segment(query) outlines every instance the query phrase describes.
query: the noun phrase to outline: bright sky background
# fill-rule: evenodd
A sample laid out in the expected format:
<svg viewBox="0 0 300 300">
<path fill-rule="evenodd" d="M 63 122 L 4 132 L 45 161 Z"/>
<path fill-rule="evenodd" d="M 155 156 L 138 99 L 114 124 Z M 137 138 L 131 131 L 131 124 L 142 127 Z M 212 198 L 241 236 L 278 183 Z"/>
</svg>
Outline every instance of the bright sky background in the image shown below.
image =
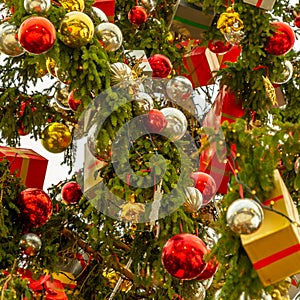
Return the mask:
<svg viewBox="0 0 300 300">
<path fill-rule="evenodd" d="M 61 181 L 69 177 L 71 175 L 68 175 L 69 168 L 64 165 L 60 165 L 63 160 L 63 154 L 53 154 L 44 149 L 40 142 L 41 141 L 35 141 L 34 139 L 30 139 L 30 136 L 26 136 L 21 138 L 21 147 L 24 148 L 32 149 L 44 157 L 48 159 L 48 166 L 45 179 L 44 188 L 45 192 L 52 184 L 57 184 Z M 296 51 L 300 51 L 300 41 L 298 40 L 294 48 Z M 47 86 L 47 80 L 39 86 L 35 88 L 37 89 L 42 88 Z M 0 53 L 0 63 L 3 64 L 3 59 L 4 55 Z M 290 4 L 298 2 L 296 0 L 292 0 Z"/>
</svg>

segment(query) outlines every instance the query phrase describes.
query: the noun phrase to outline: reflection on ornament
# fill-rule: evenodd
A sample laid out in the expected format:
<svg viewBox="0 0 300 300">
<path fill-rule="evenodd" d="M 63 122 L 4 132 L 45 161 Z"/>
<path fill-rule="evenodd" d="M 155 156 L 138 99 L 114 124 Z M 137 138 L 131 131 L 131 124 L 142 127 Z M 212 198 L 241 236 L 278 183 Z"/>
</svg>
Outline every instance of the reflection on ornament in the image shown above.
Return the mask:
<svg viewBox="0 0 300 300">
<path fill-rule="evenodd" d="M 78 48 L 86 45 L 90 42 L 93 37 L 94 33 L 94 25 L 90 17 L 84 13 L 76 11 L 68 12 L 64 17 L 61 22 L 59 30 L 61 34 L 60 40 L 61 39 L 63 43 L 70 47 L 74 48 Z"/>
<path fill-rule="evenodd" d="M 77 111 L 78 108 L 81 104 L 81 99 L 75 97 L 75 95 L 73 95 L 77 92 L 74 90 L 73 90 L 69 93 L 68 98 L 68 104 L 70 108 L 74 111 Z"/>
<path fill-rule="evenodd" d="M 188 299 L 191 300 L 204 300 L 206 296 L 206 291 L 203 285 L 199 282 L 198 284 L 197 282 L 197 289 L 195 294 L 190 298 Z"/>
<path fill-rule="evenodd" d="M 153 77 L 165 78 L 169 76 L 171 74 L 172 70 L 172 64 L 170 60 L 165 56 L 161 54 L 156 54 L 149 57 L 148 61 L 153 71 L 152 76 Z"/>
<path fill-rule="evenodd" d="M 294 170 L 296 174 L 297 175 L 298 175 L 300 162 L 300 157 L 298 157 L 295 162 L 294 165 Z"/>
<path fill-rule="evenodd" d="M 51 1 L 49 0 L 24 0 L 24 7 L 27 13 L 31 14 L 36 13 L 45 13 L 49 10 L 51 3 Z"/>
<path fill-rule="evenodd" d="M 186 187 L 184 190 L 185 197 L 185 201 L 183 205 L 186 212 L 190 213 L 194 213 L 198 211 L 201 207 L 203 202 L 203 198 L 202 195 L 199 190 L 193 187 Z"/>
<path fill-rule="evenodd" d="M 218 235 L 213 228 L 205 226 L 204 229 L 204 233 L 203 240 L 206 244 L 209 249 L 212 249 L 214 246 L 218 241 L 219 237 Z"/>
<path fill-rule="evenodd" d="M 29 256 L 36 256 L 40 249 L 41 249 L 42 243 L 40 239 L 36 234 L 32 233 L 27 233 L 22 236 L 19 244 L 21 252 L 26 255 Z"/>
<path fill-rule="evenodd" d="M 182 138 L 186 132 L 187 128 L 187 120 L 184 114 L 179 110 L 175 108 L 169 107 L 161 109 L 161 111 L 164 115 L 167 121 L 167 125 L 163 131 L 162 133 L 169 139 L 172 141 L 176 141 Z"/>
<path fill-rule="evenodd" d="M 100 24 L 96 26 L 95 31 L 95 33 L 99 41 L 106 51 L 114 51 L 118 50 L 121 46 L 123 41 L 123 37 L 122 33 L 120 29 L 117 25 L 110 23 L 106 22 Z"/>
<path fill-rule="evenodd" d="M 133 107 L 134 115 L 137 116 L 150 113 L 148 112 L 153 109 L 154 105 L 152 97 L 148 94 L 144 92 L 139 92 L 135 95 L 134 100 L 132 103 Z"/>
<path fill-rule="evenodd" d="M 94 6 L 92 6 L 92 14 L 96 16 L 96 17 L 100 19 L 101 22 L 109 22 L 107 15 L 100 9 Z"/>
<path fill-rule="evenodd" d="M 215 180 L 209 174 L 202 172 L 193 172 L 190 177 L 194 180 L 194 184 L 195 188 L 199 190 L 201 193 L 203 197 L 203 206 L 207 205 L 212 200 L 215 195 L 217 191 L 216 184 Z"/>
<path fill-rule="evenodd" d="M 41 135 L 41 143 L 45 149 L 52 153 L 60 153 L 66 150 L 70 145 L 72 141 L 72 137 L 71 133 L 69 129 L 66 125 L 57 122 L 53 122 L 48 125 L 43 131 Z"/>
<path fill-rule="evenodd" d="M 181 100 L 184 101 L 188 100 L 191 96 L 193 91 L 193 87 L 191 81 L 187 78 L 183 76 L 177 76 L 169 80 L 166 86 L 166 91 L 168 96 L 172 101 L 176 102 Z"/>
<path fill-rule="evenodd" d="M 50 218 L 52 214 L 52 202 L 49 196 L 43 190 L 36 188 L 28 188 L 21 192 L 17 201 L 17 205 L 20 210 L 20 218 L 24 223 L 27 227 L 32 228 L 40 227 L 46 223 Z"/>
<path fill-rule="evenodd" d="M 50 57 L 47 57 L 46 62 L 46 66 L 48 73 L 54 77 L 56 77 L 56 73 L 55 69 L 56 63 L 54 59 Z"/>
<path fill-rule="evenodd" d="M 147 20 L 148 15 L 146 9 L 142 6 L 141 6 L 138 5 L 131 8 L 128 14 L 128 19 L 131 23 L 135 25 L 139 25 L 144 24 Z"/>
<path fill-rule="evenodd" d="M 81 186 L 76 182 L 74 181 L 72 181 L 67 183 L 62 187 L 61 194 L 62 196 L 62 200 L 68 204 L 74 204 L 78 203 L 81 198 L 83 194 L 81 190 Z"/>
<path fill-rule="evenodd" d="M 197 278 L 197 280 L 206 280 L 214 276 L 218 269 L 218 260 L 217 262 L 216 258 L 212 258 L 207 264 L 204 270 Z"/>
<path fill-rule="evenodd" d="M 85 8 L 84 1 L 85 0 L 60 0 L 59 2 L 62 6 L 67 12 L 76 11 L 83 12 L 84 8 Z"/>
<path fill-rule="evenodd" d="M 201 282 L 203 286 L 206 290 L 209 289 L 213 281 L 213 277 L 210 278 L 202 281 Z"/>
<path fill-rule="evenodd" d="M 241 30 L 235 31 L 237 30 L 231 30 L 228 32 L 224 33 L 224 37 L 226 41 L 234 45 L 239 45 L 240 43 L 244 37 L 244 32 Z M 239 26 L 238 23 L 237 26 Z"/>
<path fill-rule="evenodd" d="M 145 120 L 146 127 L 150 133 L 158 133 L 165 129 L 167 125 L 167 121 L 163 113 L 160 111 L 156 109 L 153 109 L 149 111 L 147 115 L 146 122 Z"/>
<path fill-rule="evenodd" d="M 35 54 L 41 54 L 46 52 L 50 50 L 54 44 L 56 40 L 56 30 L 53 24 L 47 19 L 43 17 L 34 16 L 27 19 L 20 25 L 18 33 L 18 39 L 21 45 L 24 49 L 30 53 Z"/>
<path fill-rule="evenodd" d="M 5 54 L 12 57 L 16 57 L 22 55 L 25 51 L 21 45 L 20 44 L 16 37 L 17 33 L 17 29 L 16 26 L 7 22 L 3 22 L 5 23 L 0 24 L 0 51 Z"/>
<path fill-rule="evenodd" d="M 61 109 L 66 110 L 71 110 L 71 109 L 68 103 L 68 97 L 70 92 L 69 91 L 69 87 L 66 85 L 62 84 L 61 83 L 59 87 L 56 91 L 55 96 L 55 101 L 56 103 Z"/>
<path fill-rule="evenodd" d="M 230 50 L 233 46 L 234 45 L 229 42 L 225 42 L 220 40 L 210 40 L 208 43 L 208 49 L 212 52 L 220 55 L 224 54 Z"/>
<path fill-rule="evenodd" d="M 272 22 L 271 25 L 274 30 L 273 35 L 267 38 L 267 40 L 264 49 L 267 53 L 278 56 L 283 55 L 287 53 L 293 48 L 295 41 L 295 36 L 294 32 L 291 27 L 287 24 L 283 22 Z"/>
<path fill-rule="evenodd" d="M 190 234 L 186 233 L 182 233 L 174 236 L 169 239 L 164 246 L 162 252 L 162 262 L 167 272 L 178 279 L 189 280 L 197 278 L 205 268 L 206 264 L 204 260 L 204 256 L 209 252 L 204 243 L 200 238 L 195 235 Z"/>
<path fill-rule="evenodd" d="M 141 0 L 141 4 L 150 12 L 154 10 L 157 4 L 157 1 L 155 0 Z"/>
<path fill-rule="evenodd" d="M 130 81 L 133 79 L 132 74 L 131 68 L 126 64 L 121 62 L 117 62 L 110 65 L 110 70 L 111 78 L 110 76 L 111 84 L 112 85 L 114 85 L 123 82 Z"/>
<path fill-rule="evenodd" d="M 294 20 L 294 25 L 298 28 L 300 28 L 300 14 L 298 14 Z"/>
<path fill-rule="evenodd" d="M 282 74 L 282 77 L 280 81 L 276 81 L 272 83 L 276 84 L 283 84 L 287 82 L 292 78 L 293 74 L 293 66 L 291 62 L 287 60 L 283 62 L 282 63 L 282 72 L 279 73 Z"/>
<path fill-rule="evenodd" d="M 240 199 L 236 200 L 229 206 L 227 211 L 226 216 L 227 223 L 232 231 L 239 234 L 249 234 L 254 232 L 259 229 L 262 223 L 264 216 L 263 210 L 259 204 L 255 200 L 244 198 L 246 199 Z"/>
</svg>

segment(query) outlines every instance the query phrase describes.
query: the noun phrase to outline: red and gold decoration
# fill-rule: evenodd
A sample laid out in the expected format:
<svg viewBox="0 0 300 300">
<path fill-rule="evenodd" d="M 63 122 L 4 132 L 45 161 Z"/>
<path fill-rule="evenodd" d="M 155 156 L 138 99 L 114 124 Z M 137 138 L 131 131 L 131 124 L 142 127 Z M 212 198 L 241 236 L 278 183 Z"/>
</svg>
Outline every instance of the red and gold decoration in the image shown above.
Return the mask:
<svg viewBox="0 0 300 300">
<path fill-rule="evenodd" d="M 81 186 L 76 182 L 74 181 L 70 181 L 72 182 L 67 182 L 62 188 L 61 192 L 62 198 L 62 200 L 68 204 L 74 204 L 78 203 L 81 198 L 83 194 L 81 190 Z"/>
<path fill-rule="evenodd" d="M 249 4 L 265 10 L 272 10 L 274 5 L 276 1 L 274 0 L 243 0 L 244 3 L 248 3 Z"/>
<path fill-rule="evenodd" d="M 156 109 L 152 109 L 147 113 L 145 124 L 146 122 L 146 127 L 150 133 L 157 133 L 162 132 L 167 125 L 167 121 L 164 115 L 161 111 Z"/>
<path fill-rule="evenodd" d="M 221 55 L 226 53 L 230 50 L 231 50 L 233 46 L 230 42 L 226 41 L 216 40 L 210 40 L 208 43 L 208 49 L 212 52 L 216 54 L 217 54 Z"/>
<path fill-rule="evenodd" d="M 236 200 L 229 206 L 227 211 L 226 216 L 227 223 L 231 230 L 239 234 L 250 234 L 258 230 L 262 223 L 264 216 L 264 214 L 260 204 L 255 201 L 251 199 L 243 198 L 245 199 L 240 199 Z"/>
<path fill-rule="evenodd" d="M 34 16 L 27 19 L 20 25 L 19 30 L 17 35 L 20 43 L 23 48 L 27 51 L 32 54 L 41 54 L 46 52 L 50 50 L 53 46 L 56 40 L 56 30 L 53 24 L 47 19 L 43 17 L 38 16 Z"/>
<path fill-rule="evenodd" d="M 42 246 L 42 243 L 40 239 L 36 234 L 32 233 L 27 233 L 22 236 L 20 241 L 19 244 L 21 252 L 27 256 L 36 256 L 40 250 Z"/>
<path fill-rule="evenodd" d="M 114 51 L 118 50 L 121 46 L 123 42 L 123 35 L 120 29 L 117 25 L 111 23 L 105 22 L 96 26 L 95 31 L 96 36 L 98 39 L 100 43 L 106 51 Z"/>
<path fill-rule="evenodd" d="M 16 26 L 7 22 L 3 22 L 0 26 L 0 51 L 5 54 L 12 57 L 16 57 L 21 55 L 25 52 L 23 48 L 16 37 L 17 35 L 17 31 L 18 31 Z"/>
<path fill-rule="evenodd" d="M 200 191 L 202 195 L 203 199 L 203 205 L 207 204 L 212 200 L 215 195 L 217 191 L 217 189 L 215 181 L 210 175 L 203 172 L 193 172 L 190 177 L 194 180 L 194 187 Z"/>
<path fill-rule="evenodd" d="M 219 265 L 216 259 L 217 258 L 213 258 L 208 261 L 206 266 L 204 270 L 196 279 L 199 280 L 206 280 L 212 278 L 216 273 L 218 269 L 218 265 Z"/>
<path fill-rule="evenodd" d="M 41 226 L 47 223 L 50 218 L 52 214 L 52 202 L 49 196 L 43 190 L 36 188 L 28 188 L 21 192 L 17 201 L 17 205 L 20 210 L 20 218 L 28 228 L 36 228 Z"/>
<path fill-rule="evenodd" d="M 148 15 L 147 10 L 142 6 L 135 6 L 131 8 L 128 14 L 128 19 L 131 23 L 135 25 L 139 25 L 143 24 L 147 21 Z"/>
<path fill-rule="evenodd" d="M 195 235 L 187 233 L 182 233 L 174 236 L 169 239 L 164 246 L 162 252 L 162 262 L 167 272 L 178 279 L 189 280 L 197 278 L 204 270 L 206 266 L 204 259 L 204 255 L 208 253 L 208 250 L 204 242 L 200 238 Z"/>
<path fill-rule="evenodd" d="M 21 183 L 30 188 L 38 188 L 42 189 L 44 184 L 44 180 L 46 173 L 48 162 L 48 160 L 40 155 L 34 151 L 30 149 L 19 148 L 0 146 L 0 160 L 7 159 L 10 163 L 10 170 L 11 174 L 15 174 L 16 176 L 21 178 Z"/>
<path fill-rule="evenodd" d="M 293 30 L 287 23 L 281 22 L 272 22 L 271 24 L 273 33 L 271 37 L 268 37 L 265 45 L 264 50 L 269 54 L 279 56 L 283 55 L 287 53 L 293 48 L 295 41 L 295 35 Z"/>
<path fill-rule="evenodd" d="M 48 125 L 43 131 L 41 135 L 41 143 L 46 150 L 52 153 L 60 153 L 64 151 L 69 147 L 72 142 L 72 135 L 69 129 L 66 125 L 57 122 L 53 122 Z"/>
<path fill-rule="evenodd" d="M 73 90 L 69 93 L 68 98 L 68 104 L 70 108 L 74 111 L 77 111 L 78 108 L 81 104 L 81 99 L 80 99 L 76 97 L 75 98 L 76 90 Z"/>
<path fill-rule="evenodd" d="M 73 11 L 66 14 L 62 20 L 60 26 L 59 30 L 60 34 L 60 38 L 64 44 L 72 48 L 75 48 L 87 45 L 92 39 L 94 35 L 94 31 L 95 31 L 93 22 L 90 17 L 86 14 L 82 12 L 78 11 Z"/>
<path fill-rule="evenodd" d="M 152 77 L 166 78 L 167 77 L 171 74 L 172 70 L 172 64 L 170 60 L 165 55 L 159 54 L 155 54 L 151 56 L 150 56 L 148 60 L 149 63 L 153 71 Z"/>
</svg>

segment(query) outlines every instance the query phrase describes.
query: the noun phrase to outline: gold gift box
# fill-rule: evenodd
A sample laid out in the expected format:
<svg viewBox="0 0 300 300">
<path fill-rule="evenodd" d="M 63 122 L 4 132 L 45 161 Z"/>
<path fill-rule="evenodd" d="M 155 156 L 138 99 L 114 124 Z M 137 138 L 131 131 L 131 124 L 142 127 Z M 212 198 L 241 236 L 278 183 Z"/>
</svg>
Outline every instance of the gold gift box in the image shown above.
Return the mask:
<svg viewBox="0 0 300 300">
<path fill-rule="evenodd" d="M 299 214 L 285 185 L 278 170 L 274 170 L 274 188 L 268 200 L 262 203 L 267 206 L 272 205 L 272 208 L 290 218 L 290 220 L 281 215 L 263 208 L 264 212 L 264 219 L 259 229 L 254 233 L 246 235 L 241 235 L 241 239 L 243 246 L 249 257 L 260 279 L 264 286 L 271 285 L 300 272 L 300 228 L 294 223 L 299 221 Z"/>
</svg>

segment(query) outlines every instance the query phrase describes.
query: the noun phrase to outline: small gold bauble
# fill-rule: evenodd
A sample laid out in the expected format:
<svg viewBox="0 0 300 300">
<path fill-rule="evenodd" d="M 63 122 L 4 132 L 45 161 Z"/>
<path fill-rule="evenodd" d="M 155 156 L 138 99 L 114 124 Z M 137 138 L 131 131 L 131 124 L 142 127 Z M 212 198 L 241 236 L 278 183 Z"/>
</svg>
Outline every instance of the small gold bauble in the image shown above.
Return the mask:
<svg viewBox="0 0 300 300">
<path fill-rule="evenodd" d="M 84 8 L 85 8 L 84 4 L 84 0 L 61 0 L 59 1 L 63 8 L 65 8 L 68 12 L 75 11 L 83 12 Z"/>
</svg>

